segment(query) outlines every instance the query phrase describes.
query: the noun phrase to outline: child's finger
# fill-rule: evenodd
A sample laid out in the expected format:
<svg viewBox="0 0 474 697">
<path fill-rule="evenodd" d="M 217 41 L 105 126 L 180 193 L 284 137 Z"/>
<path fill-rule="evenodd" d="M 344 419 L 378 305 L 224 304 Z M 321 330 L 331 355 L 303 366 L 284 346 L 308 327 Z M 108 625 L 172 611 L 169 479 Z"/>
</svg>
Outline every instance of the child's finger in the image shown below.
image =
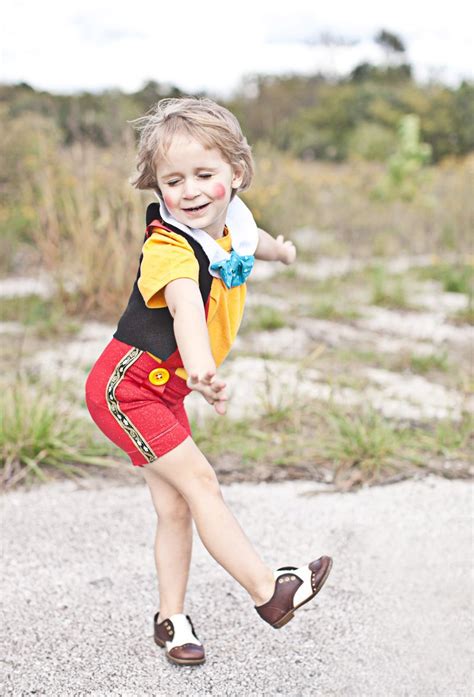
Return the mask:
<svg viewBox="0 0 474 697">
<path fill-rule="evenodd" d="M 213 391 L 212 390 L 210 394 L 204 394 L 205 397 L 208 402 L 213 405 L 218 402 L 221 401 L 227 401 L 228 397 L 226 393 L 222 390 L 219 391 Z"/>
<path fill-rule="evenodd" d="M 209 370 L 204 374 L 203 381 L 209 383 L 210 385 L 213 381 L 216 375 L 215 371 Z"/>
<path fill-rule="evenodd" d="M 215 411 L 220 415 L 224 415 L 226 412 L 226 406 L 225 402 L 224 402 L 219 401 L 214 404 Z"/>
<path fill-rule="evenodd" d="M 224 387 L 222 390 L 212 390 L 206 395 L 205 395 L 207 400 L 211 403 L 221 400 L 226 400 L 228 399 L 227 395 L 224 391 Z"/>
<path fill-rule="evenodd" d="M 223 390 L 226 386 L 226 383 L 222 381 L 217 382 L 215 381 L 214 381 L 211 386 L 211 387 L 214 392 L 218 392 Z"/>
</svg>

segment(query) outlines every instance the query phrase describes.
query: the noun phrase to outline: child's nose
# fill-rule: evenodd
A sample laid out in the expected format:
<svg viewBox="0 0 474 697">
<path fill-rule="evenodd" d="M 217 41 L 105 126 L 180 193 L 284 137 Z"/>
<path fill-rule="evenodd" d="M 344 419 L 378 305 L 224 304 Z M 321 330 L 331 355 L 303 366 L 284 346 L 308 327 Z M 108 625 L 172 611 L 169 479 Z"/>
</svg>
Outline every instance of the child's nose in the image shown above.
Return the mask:
<svg viewBox="0 0 474 697">
<path fill-rule="evenodd" d="M 196 182 L 189 180 L 184 181 L 183 196 L 186 198 L 195 198 L 200 193 L 198 188 Z"/>
</svg>

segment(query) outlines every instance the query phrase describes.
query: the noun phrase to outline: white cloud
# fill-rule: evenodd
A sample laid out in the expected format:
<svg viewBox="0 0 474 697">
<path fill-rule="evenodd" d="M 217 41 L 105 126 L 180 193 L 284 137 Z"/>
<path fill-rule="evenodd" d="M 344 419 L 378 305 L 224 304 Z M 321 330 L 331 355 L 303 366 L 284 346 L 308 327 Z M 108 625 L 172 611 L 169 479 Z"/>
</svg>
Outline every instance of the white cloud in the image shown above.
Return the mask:
<svg viewBox="0 0 474 697">
<path fill-rule="evenodd" d="M 227 95 L 246 73 L 312 72 L 319 69 L 346 72 L 362 60 L 376 60 L 380 53 L 371 40 L 376 31 L 383 27 L 401 35 L 408 47 L 409 58 L 414 62 L 419 76 L 424 78 L 434 71 L 445 79 L 456 80 L 460 76 L 473 77 L 469 32 L 473 18 L 466 16 L 466 4 L 453 0 L 448 6 L 402 1 L 382 7 L 376 0 L 360 0 L 356 4 L 338 0 L 323 4 L 308 0 L 294 0 L 289 4 L 266 0 L 242 0 L 233 7 L 214 0 L 159 3 L 155 0 L 145 0 L 133 6 L 105 0 L 58 1 L 9 0 L 3 10 L 5 17 L 0 80 L 6 82 L 26 81 L 38 88 L 68 92 L 82 89 L 97 90 L 108 86 L 135 91 L 148 79 L 174 84 L 190 92 L 204 89 Z M 304 39 L 317 37 L 323 32 L 358 40 L 357 45 L 338 48 L 308 45 Z"/>
</svg>

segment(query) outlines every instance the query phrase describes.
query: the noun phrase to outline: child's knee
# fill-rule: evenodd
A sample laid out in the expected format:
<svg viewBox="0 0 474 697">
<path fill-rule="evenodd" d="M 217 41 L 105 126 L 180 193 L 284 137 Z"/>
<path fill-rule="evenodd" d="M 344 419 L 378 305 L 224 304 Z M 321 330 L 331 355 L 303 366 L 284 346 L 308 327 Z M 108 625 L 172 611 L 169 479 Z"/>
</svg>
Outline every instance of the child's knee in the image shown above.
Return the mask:
<svg viewBox="0 0 474 697">
<path fill-rule="evenodd" d="M 150 463 L 145 467 L 155 470 L 177 489 L 188 502 L 205 493 L 222 496 L 220 486 L 215 472 L 211 465 L 190 437 L 167 454 Z"/>
<path fill-rule="evenodd" d="M 204 490 L 208 493 L 213 493 L 222 496 L 220 485 L 216 475 L 209 462 L 207 467 L 198 468 L 190 477 L 190 488 L 194 487 L 197 489 Z"/>
<path fill-rule="evenodd" d="M 159 522 L 177 522 L 184 523 L 190 520 L 191 516 L 189 506 L 182 494 L 164 478 L 155 471 L 151 466 L 142 468 L 143 475 L 148 485 L 155 510 L 157 514 Z"/>
<path fill-rule="evenodd" d="M 184 497 L 180 496 L 169 500 L 159 502 L 161 503 L 156 508 L 158 523 L 186 525 L 191 523 L 191 512 L 188 504 Z"/>
</svg>

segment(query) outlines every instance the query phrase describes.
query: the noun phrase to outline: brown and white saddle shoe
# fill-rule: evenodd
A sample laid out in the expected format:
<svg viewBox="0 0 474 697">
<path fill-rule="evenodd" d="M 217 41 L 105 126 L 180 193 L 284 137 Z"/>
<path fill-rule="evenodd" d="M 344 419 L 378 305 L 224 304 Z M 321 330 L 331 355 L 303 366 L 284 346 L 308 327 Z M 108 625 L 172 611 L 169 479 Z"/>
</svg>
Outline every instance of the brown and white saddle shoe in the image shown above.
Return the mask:
<svg viewBox="0 0 474 697">
<path fill-rule="evenodd" d="M 166 655 L 169 660 L 175 663 L 183 665 L 191 665 L 203 663 L 205 660 L 205 653 L 204 648 L 196 634 L 191 620 L 189 616 L 181 613 L 174 614 L 161 622 L 158 622 L 159 611 L 154 615 L 154 640 L 157 645 L 166 649 Z"/>
<path fill-rule="evenodd" d="M 274 571 L 275 589 L 272 598 L 262 605 L 254 606 L 259 615 L 274 628 L 280 628 L 292 619 L 296 610 L 309 601 L 320 591 L 328 576 L 332 566 L 332 559 L 327 556 L 323 556 L 307 565 L 299 568 L 291 566 L 281 567 Z"/>
</svg>

